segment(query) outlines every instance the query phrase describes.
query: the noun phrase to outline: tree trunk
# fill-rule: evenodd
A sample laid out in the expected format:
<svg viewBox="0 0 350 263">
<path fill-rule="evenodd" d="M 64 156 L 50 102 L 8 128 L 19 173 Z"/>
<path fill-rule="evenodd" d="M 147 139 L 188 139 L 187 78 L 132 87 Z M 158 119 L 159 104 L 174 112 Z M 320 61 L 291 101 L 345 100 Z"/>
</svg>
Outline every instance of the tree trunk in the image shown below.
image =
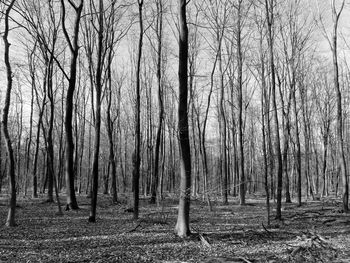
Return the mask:
<svg viewBox="0 0 350 263">
<path fill-rule="evenodd" d="M 322 196 L 324 196 L 328 195 L 328 190 L 326 180 L 327 165 L 328 147 L 329 126 L 329 123 L 330 122 L 326 121 L 327 123 L 325 124 L 323 138 L 323 162 L 322 167 L 323 185 Z"/>
<path fill-rule="evenodd" d="M 157 32 L 156 30 L 158 44 L 157 57 L 157 74 L 158 96 L 159 111 L 158 116 L 158 125 L 157 129 L 155 151 L 154 170 L 154 174 L 152 183 L 151 198 L 151 203 L 155 203 L 157 195 L 158 188 L 159 182 L 159 159 L 161 158 L 160 153 L 163 124 L 164 109 L 163 98 L 162 68 L 162 45 L 163 23 L 163 4 L 162 0 L 158 0 L 157 3 Z"/>
<path fill-rule="evenodd" d="M 107 121 L 107 132 L 109 143 L 109 162 L 111 167 L 112 191 L 112 200 L 113 204 L 118 202 L 116 173 L 117 171 L 115 158 L 114 143 L 113 136 L 114 126 L 114 122 L 111 116 L 112 96 L 113 96 L 112 89 L 111 63 L 111 58 L 110 56 L 109 60 L 107 72 L 108 72 L 108 95 L 106 96 L 107 102 L 107 113 L 106 111 L 107 118 L 106 123 Z M 120 97 L 118 92 L 118 98 L 116 99 L 120 100 Z"/>
<path fill-rule="evenodd" d="M 11 103 L 11 95 L 13 78 L 12 75 L 12 70 L 10 60 L 10 44 L 8 40 L 8 35 L 10 30 L 9 25 L 9 18 L 10 12 L 16 0 L 12 0 L 7 8 L 5 12 L 5 27 L 3 35 L 4 47 L 4 59 L 6 68 L 7 84 L 2 120 L 2 129 L 7 151 L 8 160 L 9 162 L 8 177 L 10 181 L 10 202 L 8 214 L 6 222 L 6 226 L 11 227 L 16 226 L 15 220 L 16 200 L 16 184 L 15 163 L 14 154 L 11 140 L 8 127 L 8 123 L 9 111 Z"/>
<path fill-rule="evenodd" d="M 280 141 L 280 135 L 279 126 L 277 105 L 276 98 L 276 94 L 275 71 L 274 57 L 273 46 L 273 34 L 272 29 L 274 21 L 274 0 L 265 0 L 266 14 L 268 30 L 268 40 L 270 63 L 272 92 L 273 114 L 275 130 L 275 153 L 277 156 L 277 200 L 276 215 L 276 219 L 280 220 L 282 219 L 281 210 L 282 193 L 283 179 L 282 180 L 283 175 L 282 166 L 283 168 Z"/>
<path fill-rule="evenodd" d="M 241 7 L 243 1 L 239 0 L 237 7 L 237 31 L 236 35 L 237 49 L 237 82 L 238 93 L 237 97 L 238 103 L 238 117 L 237 121 L 238 127 L 238 137 L 237 143 L 239 159 L 239 163 L 238 167 L 239 171 L 239 185 L 240 205 L 245 205 L 246 185 L 245 173 L 244 166 L 244 144 L 243 131 L 244 127 L 243 122 L 243 84 L 242 80 L 243 70 L 243 57 L 242 52 L 241 33 L 242 35 L 241 28 L 242 24 L 241 19 Z"/>
<path fill-rule="evenodd" d="M 223 204 L 228 204 L 228 197 L 229 187 L 228 183 L 227 152 L 227 123 L 225 109 L 225 90 L 224 79 L 223 64 L 222 59 L 221 44 L 220 47 L 218 51 L 218 58 L 220 77 L 220 101 L 219 108 L 220 106 L 219 114 L 220 124 L 221 142 L 220 144 L 221 148 L 222 162 L 223 188 Z"/>
<path fill-rule="evenodd" d="M 293 82 L 292 89 L 293 97 L 294 111 L 295 129 L 296 147 L 297 145 L 296 154 L 296 161 L 297 179 L 298 177 L 297 186 L 298 206 L 302 206 L 302 178 L 301 173 L 302 175 L 301 166 L 301 146 L 299 134 L 299 124 L 298 120 L 299 120 L 297 105 L 296 100 L 296 89 L 295 76 L 294 65 L 293 68 L 293 73 L 292 82 Z"/>
<path fill-rule="evenodd" d="M 139 215 L 139 186 L 140 174 L 141 152 L 140 154 L 141 149 L 141 145 L 140 116 L 140 84 L 141 62 L 142 55 L 143 35 L 144 31 L 143 26 L 143 0 L 138 0 L 139 14 L 139 28 L 140 26 L 138 49 L 137 65 L 136 72 L 136 94 L 135 117 L 135 147 L 133 155 L 133 180 L 134 202 L 133 207 L 134 213 L 133 215 L 134 219 L 138 219 Z"/>
<path fill-rule="evenodd" d="M 262 53 L 263 51 L 262 39 L 262 35 L 261 34 L 260 43 L 260 52 L 261 68 L 261 72 L 262 90 L 261 97 L 262 129 L 263 140 L 262 144 L 263 148 L 264 164 L 264 183 L 266 196 L 267 224 L 269 227 L 270 223 L 270 195 L 269 191 L 268 172 L 269 163 L 268 162 L 268 158 L 269 154 L 267 148 L 266 123 L 269 119 L 269 102 L 267 94 L 267 90 L 265 78 L 265 73 L 264 58 Z"/>
<path fill-rule="evenodd" d="M 77 69 L 77 63 L 79 52 L 78 38 L 79 38 L 80 21 L 83 7 L 84 0 L 80 0 L 78 7 L 73 2 L 69 2 L 74 9 L 76 14 L 74 25 L 73 40 L 71 40 L 68 33 L 65 25 L 66 15 L 66 10 L 64 0 L 61 0 L 62 12 L 62 17 L 61 15 L 63 31 L 71 52 L 70 71 L 70 75 L 68 79 L 68 88 L 66 96 L 65 115 L 65 122 L 66 144 L 66 165 L 65 169 L 66 179 L 66 210 L 72 209 L 74 210 L 79 209 L 76 197 L 74 183 L 75 176 L 74 169 L 74 151 L 73 130 L 72 123 L 73 107 L 73 103 L 74 93 L 76 85 Z"/>
<path fill-rule="evenodd" d="M 48 173 L 47 172 L 48 178 L 48 192 L 47 197 L 48 202 L 53 202 L 54 200 L 53 194 L 54 188 L 54 170 L 55 172 L 54 165 L 54 152 L 53 139 L 54 117 L 55 105 L 53 87 L 53 56 L 51 55 L 48 65 L 47 77 L 48 91 L 48 98 L 50 102 L 50 109 L 49 126 L 46 140 L 47 142 L 47 153 L 48 161 L 47 159 L 48 171 L 47 169 Z"/>
<path fill-rule="evenodd" d="M 188 80 L 187 72 L 188 56 L 188 32 L 186 14 L 186 0 L 179 0 L 179 69 L 178 73 L 179 81 L 179 91 L 178 120 L 179 145 L 180 149 L 180 195 L 178 213 L 177 222 L 175 228 L 175 233 L 180 237 L 185 237 L 191 234 L 189 226 L 190 201 L 191 181 L 191 158 L 189 137 L 188 116 L 187 106 L 188 88 L 187 84 Z"/>
<path fill-rule="evenodd" d="M 104 15 L 103 0 L 99 0 L 98 21 L 98 26 L 97 33 L 98 37 L 97 52 L 97 64 L 95 84 L 95 93 L 96 91 L 95 100 L 95 116 L 94 129 L 95 133 L 94 142 L 93 165 L 92 170 L 92 192 L 91 207 L 90 214 L 88 220 L 90 222 L 96 222 L 96 211 L 98 191 L 99 165 L 100 152 L 101 120 L 101 108 L 102 104 L 101 100 L 102 92 L 102 74 L 104 61 L 103 56 L 104 23 Z"/>
<path fill-rule="evenodd" d="M 343 133 L 343 124 L 342 101 L 342 96 L 339 81 L 338 54 L 337 56 L 337 31 L 339 18 L 341 14 L 345 4 L 345 0 L 342 1 L 341 9 L 337 13 L 335 5 L 335 0 L 331 0 L 332 10 L 333 25 L 332 44 L 331 48 L 332 48 L 333 61 L 334 81 L 334 85 L 336 90 L 337 106 L 337 124 L 338 146 L 338 152 L 340 169 L 341 173 L 343 192 L 343 208 L 344 212 L 349 212 L 349 186 L 348 179 L 346 162 L 345 155 Z"/>
</svg>

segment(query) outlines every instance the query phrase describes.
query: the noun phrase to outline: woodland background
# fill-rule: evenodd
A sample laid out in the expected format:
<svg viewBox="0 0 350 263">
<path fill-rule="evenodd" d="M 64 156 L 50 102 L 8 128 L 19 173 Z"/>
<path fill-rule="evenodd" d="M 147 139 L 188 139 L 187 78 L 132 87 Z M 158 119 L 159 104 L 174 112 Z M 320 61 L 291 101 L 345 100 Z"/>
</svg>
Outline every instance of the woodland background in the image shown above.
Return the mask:
<svg viewBox="0 0 350 263">
<path fill-rule="evenodd" d="M 8 121 L 3 117 L 0 150 L 0 193 L 22 196 L 38 197 L 46 194 L 48 202 L 53 202 L 55 193 L 59 195 L 65 193 L 67 210 L 79 208 L 76 195 L 91 195 L 90 221 L 96 221 L 97 193 L 110 194 L 114 203 L 118 203 L 118 194 L 126 195 L 135 219 L 138 219 L 138 197 L 149 197 L 151 202 L 155 203 L 172 194 L 204 200 L 211 210 L 213 200 L 219 199 L 226 205 L 231 196 L 238 198 L 240 205 L 246 205 L 246 194 L 263 194 L 270 214 L 269 199 L 277 200 L 276 219 L 282 219 L 282 198 L 287 204 L 293 200 L 301 206 L 303 200 L 318 199 L 330 196 L 341 197 L 342 211 L 348 212 L 348 163 L 350 151 L 349 114 L 349 4 L 345 1 L 317 1 L 295 0 L 276 1 L 208 0 L 203 1 L 191 0 L 186 5 L 188 40 L 185 53 L 177 52 L 181 43 L 183 17 L 179 19 L 177 3 L 165 0 L 145 1 L 63 1 L 18 0 L 1 2 L 1 30 L 11 45 L 1 44 L 1 99 L 4 110 L 8 106 Z M 178 146 L 182 131 L 178 123 L 182 116 L 188 117 L 189 148 L 186 152 Z M 11 102 L 7 104 L 8 84 L 5 80 L 8 67 L 6 55 L 10 54 L 11 74 Z M 181 55 L 186 53 L 186 85 L 181 85 Z M 179 186 L 185 172 L 191 183 L 190 189 Z M 183 171 L 179 168 L 186 158 L 192 169 Z M 186 112 L 179 111 L 179 106 L 185 99 Z M 189 96 L 183 97 L 181 86 Z M 10 144 L 14 153 L 9 153 Z M 8 137 L 3 126 L 9 131 Z"/>
</svg>

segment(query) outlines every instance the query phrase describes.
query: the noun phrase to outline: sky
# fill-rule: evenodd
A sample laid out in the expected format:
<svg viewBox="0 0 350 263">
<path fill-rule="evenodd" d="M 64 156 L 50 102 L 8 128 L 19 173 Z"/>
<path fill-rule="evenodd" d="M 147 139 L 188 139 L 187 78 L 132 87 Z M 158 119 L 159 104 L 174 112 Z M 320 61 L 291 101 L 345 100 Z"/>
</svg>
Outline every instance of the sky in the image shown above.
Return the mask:
<svg viewBox="0 0 350 263">
<path fill-rule="evenodd" d="M 339 22 L 339 53 L 340 59 L 346 59 L 350 64 L 350 1 L 346 0 L 346 4 Z M 301 0 L 305 5 L 306 12 L 312 14 L 320 14 L 319 18 L 322 19 L 322 22 L 329 34 L 332 27 L 330 0 Z M 11 60 L 15 69 L 15 65 L 21 64 L 24 59 L 25 61 L 25 53 L 22 47 L 22 43 L 18 39 L 18 28 L 10 32 L 11 52 Z M 330 49 L 325 37 L 322 33 L 321 29 L 316 27 L 314 36 L 315 40 L 318 44 L 318 52 L 322 53 L 326 57 L 331 58 Z M 0 102 L 2 100 L 6 83 L 5 71 L 3 59 L 3 41 L 0 40 Z M 124 56 L 118 58 L 120 59 L 130 59 L 130 55 L 126 53 L 132 49 L 123 47 L 122 46 Z M 176 63 L 172 63 L 173 73 L 176 77 Z M 338 10 L 340 1 L 342 0 L 335 0 Z M 3 31 L 3 23 L 1 22 L 0 31 Z M 24 114 L 29 116 L 28 110 Z M 126 47 L 131 43 L 125 43 Z M 13 95 L 13 101 L 15 101 L 15 97 Z M 23 84 L 26 80 L 22 80 Z M 132 37 L 127 39 L 132 40 Z M 177 51 L 176 47 L 174 50 Z M 293 0 L 286 0 L 291 1 Z"/>
</svg>

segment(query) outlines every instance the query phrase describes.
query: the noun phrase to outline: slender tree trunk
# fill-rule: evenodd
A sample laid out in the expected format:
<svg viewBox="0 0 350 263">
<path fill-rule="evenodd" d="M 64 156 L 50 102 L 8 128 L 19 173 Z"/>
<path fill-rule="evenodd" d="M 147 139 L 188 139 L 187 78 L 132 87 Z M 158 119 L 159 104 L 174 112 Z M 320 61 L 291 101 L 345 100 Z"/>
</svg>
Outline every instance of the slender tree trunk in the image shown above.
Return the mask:
<svg viewBox="0 0 350 263">
<path fill-rule="evenodd" d="M 323 182 L 323 186 L 322 195 L 325 196 L 328 194 L 328 190 L 326 181 L 327 165 L 328 147 L 329 126 L 329 123 L 328 120 L 326 124 L 325 124 L 323 138 L 323 159 L 322 170 Z"/>
<path fill-rule="evenodd" d="M 228 202 L 228 194 L 229 190 L 228 179 L 227 148 L 227 124 L 225 108 L 225 95 L 224 76 L 222 59 L 221 44 L 218 53 L 218 57 L 220 77 L 220 101 L 219 105 L 220 109 L 219 115 L 221 126 L 220 124 L 221 138 L 221 148 L 222 162 L 223 182 L 223 204 L 227 204 Z"/>
<path fill-rule="evenodd" d="M 189 137 L 188 116 L 187 104 L 188 94 L 188 78 L 187 74 L 188 70 L 187 66 L 188 62 L 188 31 L 186 15 L 186 0 L 179 0 L 178 5 L 179 3 L 179 69 L 178 73 L 179 81 L 179 99 L 178 116 L 179 120 L 178 125 L 180 156 L 180 170 L 181 174 L 180 181 L 180 196 L 177 221 L 175 228 L 175 232 L 178 236 L 183 237 L 189 236 L 191 234 L 189 226 L 190 203 L 191 181 L 191 158 Z"/>
<path fill-rule="evenodd" d="M 283 173 L 282 166 L 283 168 L 280 141 L 280 136 L 277 105 L 276 98 L 275 68 L 273 46 L 273 36 L 272 29 L 274 21 L 274 0 L 265 0 L 266 13 L 267 23 L 269 52 L 270 62 L 272 92 L 273 114 L 275 130 L 275 152 L 277 159 L 277 200 L 276 215 L 276 219 L 280 220 L 282 219 L 281 210 L 282 195 L 283 179 Z"/>
<path fill-rule="evenodd" d="M 200 121 L 200 111 L 196 110 L 198 130 L 200 135 L 200 151 L 202 158 L 203 172 L 204 176 L 203 185 L 203 193 L 205 197 L 208 201 L 209 203 L 209 199 L 208 178 L 209 174 L 208 161 L 206 145 L 206 134 L 207 124 L 209 113 L 211 102 L 212 95 L 214 87 L 214 77 L 217 64 L 218 60 L 219 52 L 216 52 L 215 60 L 214 61 L 210 76 L 210 88 L 207 99 L 207 103 L 204 117 L 203 122 L 203 127 L 201 130 Z M 217 37 L 218 44 L 218 48 L 222 49 L 221 48 L 222 34 L 221 37 Z"/>
<path fill-rule="evenodd" d="M 283 84 L 279 83 L 280 98 L 281 98 L 283 117 L 282 121 L 283 133 L 283 146 L 282 155 L 283 169 L 285 177 L 285 202 L 287 203 L 291 203 L 290 186 L 290 181 L 288 173 L 288 157 L 290 138 L 290 111 L 292 96 L 292 89 L 289 93 L 288 100 L 286 106 L 283 97 L 282 85 Z"/>
<path fill-rule="evenodd" d="M 111 60 L 108 65 L 107 73 L 108 75 L 108 94 L 106 98 L 107 98 L 107 113 L 106 111 L 107 119 L 107 131 L 109 143 L 109 162 L 111 166 L 112 192 L 112 199 L 113 203 L 117 203 L 118 201 L 117 188 L 116 176 L 117 178 L 117 171 L 115 158 L 114 143 L 113 136 L 114 126 L 114 122 L 111 116 L 112 96 L 113 96 L 112 89 L 111 63 Z M 120 100 L 120 97 L 118 92 L 118 98 L 116 99 Z"/>
<path fill-rule="evenodd" d="M 9 26 L 9 22 L 10 12 L 16 0 L 12 0 L 7 8 L 5 12 L 5 27 L 3 35 L 4 47 L 4 58 L 6 69 L 7 82 L 7 86 L 4 105 L 2 119 L 2 129 L 6 147 L 8 159 L 9 163 L 8 176 L 10 183 L 10 202 L 8 214 L 6 222 L 6 226 L 11 227 L 16 226 L 15 218 L 16 202 L 16 184 L 15 163 L 14 154 L 11 140 L 9 132 L 8 125 L 9 111 L 11 103 L 11 97 L 12 85 L 13 81 L 12 70 L 10 60 L 10 44 L 8 40 L 8 35 L 10 30 Z"/>
<path fill-rule="evenodd" d="M 299 132 L 299 119 L 297 106 L 296 99 L 296 91 L 295 78 L 295 74 L 294 65 L 293 68 L 293 75 L 292 79 L 293 85 L 292 89 L 293 97 L 294 110 L 295 130 L 295 136 L 297 149 L 296 150 L 296 163 L 297 177 L 298 179 L 297 184 L 298 202 L 298 206 L 302 206 L 302 178 L 301 173 L 302 175 L 301 164 L 301 146 Z"/>
<path fill-rule="evenodd" d="M 33 82 L 34 86 L 32 87 L 35 91 L 36 99 L 39 110 L 38 122 L 37 126 L 36 143 L 33 162 L 33 188 L 32 197 L 37 199 L 38 195 L 38 162 L 40 147 L 40 141 L 41 127 L 43 127 L 43 116 L 45 108 L 46 103 L 47 103 L 46 99 L 47 95 L 46 87 L 47 87 L 46 81 L 47 79 L 45 77 L 42 85 L 43 87 L 42 101 L 40 104 L 40 98 L 35 82 Z M 47 74 L 45 71 L 45 75 Z M 47 67 L 46 70 L 47 72 Z"/>
<path fill-rule="evenodd" d="M 307 188 L 307 193 L 311 192 L 310 193 L 313 199 L 314 199 L 314 182 L 312 174 L 310 172 L 310 152 L 311 154 L 310 147 L 311 136 L 310 134 L 309 123 L 307 101 L 307 92 L 303 86 L 302 85 L 299 89 L 301 99 L 302 107 L 302 114 L 304 126 L 304 142 L 305 152 L 304 157 L 305 169 L 305 177 L 309 183 L 307 184 L 309 184 Z"/>
<path fill-rule="evenodd" d="M 139 215 L 139 182 L 140 178 L 141 148 L 141 142 L 140 119 L 140 80 L 142 51 L 143 41 L 143 35 L 144 31 L 143 26 L 143 0 L 138 0 L 139 16 L 139 24 L 140 30 L 139 35 L 138 52 L 136 72 L 136 94 L 135 117 L 135 147 L 133 157 L 133 180 L 134 202 L 134 216 L 133 214 L 134 219 L 138 219 Z"/>
<path fill-rule="evenodd" d="M 332 12 L 333 23 L 332 46 L 333 63 L 334 79 L 334 85 L 336 90 L 337 106 L 337 124 L 338 146 L 338 155 L 341 174 L 343 185 L 342 184 L 343 190 L 343 197 L 342 195 L 343 203 L 343 208 L 344 212 L 349 212 L 349 186 L 348 179 L 346 162 L 344 146 L 343 131 L 343 124 L 342 101 L 342 95 L 339 80 L 339 71 L 337 49 L 337 31 L 339 18 L 341 14 L 345 4 L 345 0 L 342 1 L 341 9 L 337 13 L 335 5 L 335 0 L 331 0 Z"/>
<path fill-rule="evenodd" d="M 261 74 L 262 91 L 261 94 L 261 108 L 262 130 L 263 139 L 262 143 L 264 160 L 264 184 L 266 196 L 266 209 L 267 225 L 270 226 L 270 196 L 268 176 L 269 172 L 269 156 L 267 136 L 267 126 L 266 126 L 269 121 L 269 111 L 270 111 L 268 95 L 267 96 L 268 90 L 265 77 L 265 62 L 263 46 L 263 33 L 264 32 L 260 31 L 260 37 L 259 42 L 260 52 Z"/>
<path fill-rule="evenodd" d="M 268 171 L 268 153 L 266 145 L 267 145 L 266 132 L 266 120 L 268 117 L 268 112 L 269 108 L 266 93 L 265 71 L 264 64 L 264 60 L 261 54 L 262 69 L 261 70 L 262 84 L 262 88 L 261 103 L 262 111 L 261 109 L 262 115 L 262 130 L 263 140 L 262 144 L 263 148 L 264 164 L 264 182 L 266 197 L 267 222 L 268 227 L 270 224 L 270 196 L 269 192 Z"/>
<path fill-rule="evenodd" d="M 103 0 L 99 0 L 98 21 L 99 26 L 97 30 L 98 40 L 97 49 L 97 64 L 95 84 L 95 93 L 96 91 L 95 100 L 95 118 L 94 129 L 95 133 L 94 142 L 93 165 L 92 170 L 92 192 L 91 207 L 90 214 L 88 220 L 90 222 L 96 222 L 96 211 L 98 191 L 99 165 L 100 152 L 101 120 L 101 111 L 102 83 L 103 60 L 103 56 L 104 24 L 104 18 L 103 14 L 104 10 L 103 5 Z"/>
<path fill-rule="evenodd" d="M 65 24 L 66 16 L 66 12 L 65 1 L 61 0 L 62 12 L 62 17 L 61 15 L 63 30 L 64 34 L 69 46 L 71 52 L 70 71 L 70 75 L 68 79 L 68 88 L 66 96 L 65 115 L 65 122 L 66 144 L 66 165 L 65 169 L 66 177 L 66 194 L 67 198 L 66 203 L 66 210 L 73 209 L 79 209 L 76 197 L 74 183 L 75 178 L 74 167 L 74 152 L 73 129 L 72 125 L 73 109 L 73 104 L 74 92 L 76 87 L 77 69 L 77 63 L 79 52 L 78 38 L 79 38 L 80 21 L 83 7 L 84 0 L 80 0 L 78 7 L 73 2 L 69 2 L 74 9 L 76 14 L 74 25 L 73 40 L 71 40 L 67 31 Z"/>
<path fill-rule="evenodd" d="M 243 122 L 243 84 L 242 80 L 243 70 L 243 59 L 241 37 L 241 23 L 242 25 L 241 18 L 241 10 L 242 0 L 239 0 L 237 8 L 238 8 L 237 13 L 237 32 L 236 36 L 237 46 L 237 74 L 238 74 L 237 78 L 238 96 L 237 94 L 238 106 L 238 117 L 237 121 L 238 127 L 238 138 L 237 142 L 239 159 L 239 166 L 238 164 L 239 173 L 240 205 L 245 205 L 246 185 L 245 173 L 244 168 L 244 144 L 243 131 L 244 127 Z"/>
<path fill-rule="evenodd" d="M 53 202 L 54 200 L 53 194 L 54 188 L 54 154 L 53 137 L 54 119 L 55 105 L 53 89 L 53 57 L 51 54 L 51 57 L 49 61 L 47 74 L 48 80 L 47 79 L 48 88 L 48 98 L 50 102 L 50 109 L 49 126 L 46 140 L 47 142 L 47 148 L 48 164 L 47 162 L 48 168 L 48 192 L 47 197 L 48 202 Z"/>
<path fill-rule="evenodd" d="M 157 73 L 158 95 L 159 112 L 158 115 L 158 123 L 156 139 L 155 151 L 154 170 L 154 175 L 152 185 L 152 190 L 151 203 L 155 203 L 158 189 L 159 181 L 159 159 L 161 158 L 160 153 L 161 142 L 163 125 L 164 111 L 163 94 L 162 71 L 162 45 L 163 23 L 163 4 L 162 0 L 157 0 L 157 30 L 156 34 L 157 34 L 158 45 L 157 56 Z"/>
</svg>

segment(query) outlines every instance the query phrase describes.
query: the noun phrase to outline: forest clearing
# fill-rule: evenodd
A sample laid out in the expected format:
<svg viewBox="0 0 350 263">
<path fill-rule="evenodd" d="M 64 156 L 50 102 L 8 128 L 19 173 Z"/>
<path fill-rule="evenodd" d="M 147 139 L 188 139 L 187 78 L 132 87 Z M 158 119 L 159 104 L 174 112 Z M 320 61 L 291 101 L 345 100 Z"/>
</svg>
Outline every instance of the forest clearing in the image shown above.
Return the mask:
<svg viewBox="0 0 350 263">
<path fill-rule="evenodd" d="M 18 226 L 14 228 L 0 227 L 0 262 L 7 262 L 174 262 L 321 262 L 350 262 L 350 220 L 348 215 L 341 212 L 341 205 L 338 199 L 326 198 L 321 201 L 309 201 L 298 208 L 296 203 L 283 204 L 283 221 L 272 220 L 270 227 L 266 226 L 266 208 L 262 197 L 252 196 L 248 197 L 246 206 L 240 206 L 237 200 L 232 198 L 227 206 L 218 201 L 212 200 L 213 211 L 209 212 L 207 205 L 199 200 L 192 200 L 190 217 L 192 236 L 183 239 L 174 234 L 178 199 L 168 197 L 158 206 L 149 204 L 149 199 L 140 199 L 140 218 L 132 221 L 132 214 L 126 211 L 127 205 L 125 201 L 114 205 L 110 196 L 100 195 L 99 199 L 97 223 L 93 224 L 87 221 L 90 202 L 85 196 L 79 197 L 80 210 L 64 212 L 63 216 L 56 216 L 57 208 L 56 204 L 45 202 L 43 198 L 35 199 L 28 198 L 19 200 L 17 219 Z M 0 214 L 0 221 L 4 221 L 7 209 L 4 205 L 5 200 L 1 199 Z"/>
</svg>

